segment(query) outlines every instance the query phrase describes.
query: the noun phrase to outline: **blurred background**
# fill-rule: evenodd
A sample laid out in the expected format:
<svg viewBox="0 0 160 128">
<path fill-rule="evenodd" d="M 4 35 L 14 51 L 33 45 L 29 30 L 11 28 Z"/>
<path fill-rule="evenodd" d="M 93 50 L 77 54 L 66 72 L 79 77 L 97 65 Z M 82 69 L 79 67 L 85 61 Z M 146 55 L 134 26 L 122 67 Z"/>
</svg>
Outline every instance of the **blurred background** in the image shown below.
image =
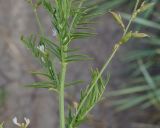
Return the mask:
<svg viewBox="0 0 160 128">
<path fill-rule="evenodd" d="M 127 44 L 121 47 L 108 70 L 111 74 L 111 78 L 106 90 L 103 101 L 99 103 L 90 115 L 88 121 L 81 127 L 86 128 L 90 127 L 95 128 L 160 128 L 160 114 L 160 74 L 159 76 L 160 68 L 160 22 L 160 0 L 144 0 L 146 1 L 155 3 L 153 7 L 138 17 L 132 27 L 134 30 L 138 30 L 145 32 L 152 37 L 139 40 L 132 40 Z M 5 122 L 6 127 L 13 127 L 12 118 L 16 116 L 22 122 L 24 117 L 30 118 L 31 122 L 30 127 L 39 128 L 54 128 L 58 127 L 58 103 L 56 95 L 43 89 L 33 89 L 24 87 L 24 85 L 37 81 L 41 81 L 41 78 L 31 74 L 31 72 L 41 70 L 41 67 L 39 63 L 23 45 L 20 40 L 20 36 L 38 32 L 38 27 L 36 23 L 35 17 L 31 8 L 25 0 L 0 0 L 0 120 Z M 100 68 L 112 51 L 113 46 L 121 38 L 121 30 L 117 25 L 109 13 L 107 13 L 95 20 L 97 23 L 95 31 L 98 33 L 95 38 L 74 42 L 72 46 L 82 48 L 82 52 L 86 53 L 95 58 L 93 61 L 82 62 L 70 65 L 68 71 L 69 75 L 66 79 L 82 79 L 86 81 L 90 79 L 90 73 L 89 71 L 91 67 L 96 67 Z M 135 3 L 133 0 L 103 0 L 98 4 L 100 11 L 116 10 L 120 11 L 126 23 Z M 52 26 L 48 17 L 43 9 L 39 9 L 38 13 L 45 28 L 48 35 L 52 35 Z M 72 88 L 66 91 L 71 95 L 72 99 L 66 97 L 66 102 L 75 101 L 82 86 L 78 86 L 77 88 Z"/>
</svg>

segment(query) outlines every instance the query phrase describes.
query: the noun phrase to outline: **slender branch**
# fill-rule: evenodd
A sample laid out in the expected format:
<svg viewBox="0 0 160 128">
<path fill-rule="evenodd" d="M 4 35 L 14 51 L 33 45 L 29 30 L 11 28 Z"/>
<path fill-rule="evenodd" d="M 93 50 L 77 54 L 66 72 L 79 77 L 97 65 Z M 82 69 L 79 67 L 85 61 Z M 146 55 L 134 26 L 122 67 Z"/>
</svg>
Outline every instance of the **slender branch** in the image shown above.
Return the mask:
<svg viewBox="0 0 160 128">
<path fill-rule="evenodd" d="M 73 18 L 69 29 L 69 31 L 70 33 L 72 29 L 75 22 L 75 20 L 77 17 L 82 5 L 83 5 L 84 1 L 85 0 L 81 1 L 78 7 L 78 11 L 77 12 Z"/>
<path fill-rule="evenodd" d="M 36 7 L 34 10 L 35 17 L 36 15 L 36 20 L 38 24 L 41 34 L 44 35 L 44 31 L 41 24 L 37 11 Z"/>
<path fill-rule="evenodd" d="M 34 12 L 34 14 L 36 18 L 36 20 L 38 24 L 38 26 L 42 35 L 44 35 L 44 31 L 40 21 L 40 19 L 38 15 L 36 7 L 33 3 L 32 0 L 28 0 L 29 4 L 30 3 L 32 8 Z"/>
<path fill-rule="evenodd" d="M 110 56 L 109 59 L 107 59 L 106 63 L 105 63 L 97 77 L 91 87 L 88 91 L 84 98 L 83 99 L 80 103 L 78 108 L 77 111 L 75 118 L 73 119 L 71 123 L 70 128 L 72 128 L 73 123 L 75 122 L 76 118 L 79 113 L 87 98 L 90 93 L 94 87 L 101 76 L 110 63 L 113 58 L 118 50 L 120 46 L 119 42 L 117 45 L 116 43 L 114 50 Z"/>
<path fill-rule="evenodd" d="M 140 0 L 137 0 L 136 4 L 134 8 L 134 10 L 132 15 L 126 28 L 123 34 L 123 36 L 125 36 L 129 29 L 133 20 L 134 20 L 134 16 L 138 7 Z"/>
<path fill-rule="evenodd" d="M 70 125 L 70 128 L 72 128 L 73 123 L 75 122 L 76 118 L 84 104 L 87 98 L 96 84 L 99 79 L 102 75 L 105 70 L 108 66 L 118 50 L 121 45 L 120 41 L 119 43 L 116 44 L 114 50 L 107 61 L 106 62 L 102 68 L 100 72 L 92 85 L 90 89 L 89 89 L 87 93 L 80 103 L 74 119 L 72 121 Z M 130 19 L 130 20 L 123 34 L 124 37 L 127 33 L 130 27 L 132 22 L 134 19 L 134 15 L 138 7 L 138 5 L 140 1 L 138 0 L 137 0 L 136 5 L 134 9 L 134 11 L 131 18 Z"/>
</svg>

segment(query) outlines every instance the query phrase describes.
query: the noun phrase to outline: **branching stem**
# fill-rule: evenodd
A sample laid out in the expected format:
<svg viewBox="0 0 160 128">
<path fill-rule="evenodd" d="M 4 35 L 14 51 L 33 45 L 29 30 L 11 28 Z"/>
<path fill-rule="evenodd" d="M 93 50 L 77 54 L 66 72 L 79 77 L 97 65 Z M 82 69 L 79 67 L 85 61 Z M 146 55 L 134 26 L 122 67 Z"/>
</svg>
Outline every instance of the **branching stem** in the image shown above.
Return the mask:
<svg viewBox="0 0 160 128">
<path fill-rule="evenodd" d="M 76 119 L 76 118 L 78 115 L 86 100 L 89 95 L 99 79 L 102 75 L 105 70 L 108 66 L 118 50 L 121 45 L 120 43 L 117 43 L 115 46 L 113 51 L 109 58 L 104 65 L 101 70 L 94 82 L 91 87 L 88 91 L 84 98 L 83 99 L 80 103 L 78 108 L 77 111 L 77 112 L 74 119 L 72 121 L 70 125 L 70 128 L 74 127 L 72 126 L 74 123 Z M 127 33 L 130 27 L 132 22 L 134 19 L 134 14 L 136 11 L 138 7 L 138 5 L 140 1 L 138 0 L 137 0 L 136 5 L 134 9 L 134 11 L 132 17 L 130 19 L 128 24 L 123 34 L 124 37 Z"/>
<path fill-rule="evenodd" d="M 70 127 L 71 128 L 72 128 L 73 123 L 75 122 L 76 118 L 84 104 L 88 96 L 91 92 L 94 87 L 101 76 L 106 68 L 107 68 L 113 58 L 118 50 L 120 46 L 119 42 L 118 44 L 116 44 L 114 49 L 108 60 L 106 62 L 102 68 L 100 72 L 92 85 L 91 88 L 90 88 L 85 96 L 82 101 L 81 101 L 77 110 L 76 116 L 75 116 L 74 120 L 72 120 Z"/>
</svg>

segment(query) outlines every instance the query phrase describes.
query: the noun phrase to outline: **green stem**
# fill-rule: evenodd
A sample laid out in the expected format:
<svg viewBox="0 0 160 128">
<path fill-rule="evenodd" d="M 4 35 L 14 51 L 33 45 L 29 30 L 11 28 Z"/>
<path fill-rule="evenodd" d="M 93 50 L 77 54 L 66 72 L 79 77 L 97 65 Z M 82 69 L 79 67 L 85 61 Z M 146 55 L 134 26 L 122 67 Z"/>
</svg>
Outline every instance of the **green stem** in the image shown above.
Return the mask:
<svg viewBox="0 0 160 128">
<path fill-rule="evenodd" d="M 102 68 L 96 79 L 93 84 L 94 85 L 90 87 L 92 88 L 90 88 L 85 96 L 80 103 L 78 107 L 78 109 L 76 113 L 75 117 L 72 121 L 70 125 L 70 128 L 73 128 L 73 126 L 72 126 L 74 123 L 77 117 L 77 115 L 78 115 L 86 100 L 89 95 L 99 79 L 105 70 L 108 66 L 118 50 L 121 44 L 119 43 L 118 42 L 115 46 L 114 50 L 107 61 L 106 62 Z M 139 3 L 139 0 L 137 0 L 136 5 L 134 9 L 134 11 L 131 18 L 130 19 L 130 20 L 123 34 L 124 37 L 127 33 L 129 29 L 134 18 L 134 12 L 135 14 Z"/>
<path fill-rule="evenodd" d="M 65 120 L 64 105 L 64 90 L 65 78 L 67 66 L 68 65 L 64 62 L 61 63 L 62 68 L 60 80 L 60 84 L 59 97 L 59 109 L 60 113 L 59 111 L 60 117 L 60 128 L 65 128 Z"/>
<path fill-rule="evenodd" d="M 34 10 L 34 11 L 36 18 L 36 20 L 38 24 L 41 34 L 44 35 L 44 31 L 41 24 L 37 11 L 36 7 Z"/>
<path fill-rule="evenodd" d="M 42 35 L 44 35 L 44 31 L 41 24 L 40 19 L 37 12 L 37 9 L 33 3 L 32 0 L 29 0 L 29 4 L 30 3 L 33 10 L 34 14 L 36 18 L 36 22 L 38 23 L 38 26 Z"/>
<path fill-rule="evenodd" d="M 141 0 L 137 0 L 136 4 L 134 8 L 134 10 L 132 15 L 126 28 L 123 34 L 123 36 L 125 36 L 129 29 L 131 25 L 131 24 L 135 17 L 134 16 L 138 7 L 138 5 L 140 1 Z"/>
<path fill-rule="evenodd" d="M 81 1 L 78 7 L 78 11 L 77 12 L 73 18 L 70 26 L 69 32 L 71 32 L 72 29 L 74 24 L 75 20 L 77 17 L 82 5 L 83 5 L 84 0 L 82 1 Z"/>
<path fill-rule="evenodd" d="M 106 68 L 107 68 L 113 58 L 118 50 L 120 46 L 119 42 L 117 45 L 116 43 L 114 50 L 107 61 L 106 62 L 102 68 L 100 72 L 95 80 L 93 84 L 93 86 L 91 86 L 91 87 L 88 91 L 84 98 L 83 99 L 80 103 L 77 111 L 76 114 L 75 118 L 73 119 L 71 123 L 70 128 L 74 127 L 72 126 L 75 121 L 77 116 L 79 113 L 87 98 L 90 93 L 94 87 L 101 76 Z"/>
</svg>

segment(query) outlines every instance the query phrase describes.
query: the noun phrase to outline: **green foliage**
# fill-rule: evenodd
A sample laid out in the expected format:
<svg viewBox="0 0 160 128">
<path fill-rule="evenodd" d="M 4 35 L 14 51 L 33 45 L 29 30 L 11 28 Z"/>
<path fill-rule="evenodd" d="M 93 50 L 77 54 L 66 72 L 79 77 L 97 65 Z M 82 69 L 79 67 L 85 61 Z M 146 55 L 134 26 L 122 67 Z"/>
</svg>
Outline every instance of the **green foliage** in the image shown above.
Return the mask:
<svg viewBox="0 0 160 128">
<path fill-rule="evenodd" d="M 115 106 L 117 110 L 125 110 L 134 107 L 139 106 L 144 109 L 146 109 L 150 107 L 154 107 L 158 109 L 159 111 L 160 103 L 160 92 L 159 79 L 160 77 L 157 71 L 158 70 L 159 70 L 159 53 L 160 40 L 158 36 L 156 30 L 151 37 L 151 38 L 142 40 L 143 44 L 144 47 L 145 45 L 145 49 L 139 48 L 139 49 L 129 53 L 128 55 L 124 57 L 126 61 L 128 61 L 130 66 L 128 67 L 129 71 L 132 75 L 130 77 L 131 79 L 129 83 L 124 87 L 116 91 L 111 91 L 108 95 L 112 97 L 119 97 L 118 99 L 113 101 L 113 106 Z M 156 8 L 156 5 L 160 3 L 159 2 L 158 0 L 154 0 L 151 8 L 142 15 L 141 16 L 136 18 L 135 21 L 138 24 L 136 28 L 140 30 L 143 25 L 143 27 L 147 27 L 147 30 L 152 30 L 150 29 L 159 30 L 160 26 L 159 22 L 158 21 L 158 17 L 160 16 Z M 128 20 L 131 16 L 125 13 L 121 13 L 122 17 Z"/>
<path fill-rule="evenodd" d="M 76 114 L 71 113 L 73 112 L 68 113 L 73 116 L 69 116 L 67 123 L 67 127 L 73 126 L 71 127 L 76 127 L 81 124 L 83 120 L 84 121 L 87 116 L 87 115 L 91 110 L 102 98 L 102 96 L 105 90 L 107 83 L 108 85 L 109 77 L 106 78 L 108 79 L 104 81 L 102 77 L 101 77 L 97 80 L 97 79 L 99 75 L 99 71 L 98 70 L 92 71 L 91 77 L 92 76 L 91 82 L 86 89 L 81 91 L 81 94 L 80 101 L 76 109 Z M 98 81 L 95 83 L 97 84 L 93 84 L 96 82 L 95 81 Z M 84 100 L 85 99 L 87 100 Z"/>
<path fill-rule="evenodd" d="M 142 3 L 139 8 L 138 5 L 140 4 L 138 0 L 132 15 L 127 25 L 124 24 L 122 19 L 120 15 L 114 12 L 112 12 L 113 17 L 116 19 L 117 23 L 121 25 L 123 29 L 123 35 L 121 39 L 116 43 L 111 55 L 110 56 L 103 66 L 101 70 L 96 69 L 91 71 L 91 79 L 90 83 L 86 88 L 81 91 L 80 100 L 74 108 L 69 109 L 69 115 L 65 119 L 64 106 L 64 96 L 65 88 L 75 84 L 83 82 L 80 80 L 67 83 L 65 79 L 66 75 L 67 67 L 71 62 L 81 61 L 91 59 L 87 55 L 79 54 L 78 49 L 71 49 L 71 43 L 78 39 L 83 39 L 95 35 L 95 34 L 90 27 L 96 23 L 91 22 L 94 18 L 101 15 L 106 11 L 107 7 L 101 8 L 104 1 L 97 2 L 88 0 L 55 0 L 54 4 L 48 0 L 40 0 L 34 3 L 30 0 L 28 0 L 32 7 L 34 11 L 37 22 L 39 26 L 40 32 L 37 36 L 32 35 L 27 37 L 22 36 L 21 39 L 24 44 L 41 63 L 44 69 L 43 72 L 34 73 L 32 74 L 44 76 L 48 80 L 41 82 L 37 82 L 27 86 L 29 87 L 40 88 L 45 88 L 49 90 L 53 90 L 57 92 L 59 97 L 59 104 L 60 128 L 75 128 L 79 126 L 87 117 L 87 115 L 98 102 L 101 101 L 106 86 L 109 80 L 108 76 L 106 80 L 102 77 L 103 73 L 108 66 L 118 50 L 122 44 L 127 43 L 129 39 L 136 38 L 142 38 L 147 36 L 146 34 L 142 33 L 130 31 L 130 26 L 132 22 L 136 17 L 138 15 L 149 7 L 150 5 Z M 53 41 L 46 35 L 44 30 L 42 26 L 37 13 L 37 9 L 40 5 L 47 11 L 52 23 L 53 31 L 53 35 L 57 42 Z M 120 2 L 112 1 L 109 7 L 123 2 L 122 0 Z M 55 63 L 58 59 L 60 65 L 60 69 L 56 69 Z"/>
<path fill-rule="evenodd" d="M 3 128 L 4 123 L 0 123 L 0 128 Z"/>
</svg>

